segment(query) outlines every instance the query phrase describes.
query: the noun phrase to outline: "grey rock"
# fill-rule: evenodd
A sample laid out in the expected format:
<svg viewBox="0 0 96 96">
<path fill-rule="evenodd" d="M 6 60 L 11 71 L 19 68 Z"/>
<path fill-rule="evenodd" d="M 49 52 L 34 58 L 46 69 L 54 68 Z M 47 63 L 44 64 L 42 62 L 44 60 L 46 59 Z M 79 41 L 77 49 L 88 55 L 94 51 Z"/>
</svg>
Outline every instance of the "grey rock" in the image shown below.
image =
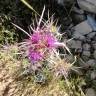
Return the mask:
<svg viewBox="0 0 96 96">
<path fill-rule="evenodd" d="M 82 42 L 78 40 L 72 40 L 67 43 L 67 44 L 69 48 L 76 49 L 81 49 L 82 48 L 81 43 L 82 45 Z"/>
<path fill-rule="evenodd" d="M 64 0 L 56 0 L 58 4 L 63 5 L 64 5 Z"/>
<path fill-rule="evenodd" d="M 91 78 L 92 80 L 96 78 L 96 71 L 92 71 L 91 76 Z"/>
<path fill-rule="evenodd" d="M 81 55 L 82 60 L 85 62 L 87 62 L 90 58 L 91 54 L 90 51 L 83 51 Z M 85 64 L 84 63 L 84 65 L 85 65 Z"/>
<path fill-rule="evenodd" d="M 87 21 L 84 21 L 74 27 L 75 32 L 74 33 L 74 34 L 78 33 L 82 35 L 85 35 L 90 33 L 91 31 L 92 33 L 92 28 L 91 27 L 88 23 Z"/>
<path fill-rule="evenodd" d="M 88 37 L 86 37 L 85 42 L 85 43 L 89 43 L 90 44 L 92 40 Z"/>
<path fill-rule="evenodd" d="M 96 42 L 96 34 L 92 40 L 94 41 L 95 44 Z"/>
<path fill-rule="evenodd" d="M 92 32 L 90 33 L 86 36 L 90 39 L 94 38 L 94 37 L 96 34 L 96 32 Z"/>
<path fill-rule="evenodd" d="M 96 21 L 94 15 L 90 14 L 91 15 L 87 15 L 87 19 L 88 23 L 91 27 L 93 31 L 96 31 Z"/>
<path fill-rule="evenodd" d="M 84 37 L 83 35 L 79 33 L 75 33 L 75 35 L 74 33 L 72 37 L 79 40 L 84 41 L 85 41 L 86 37 L 85 39 L 85 35 Z"/>
<path fill-rule="evenodd" d="M 92 45 L 95 50 L 96 50 L 96 41 L 94 41 L 94 43 Z"/>
<path fill-rule="evenodd" d="M 90 44 L 85 43 L 85 45 L 84 43 L 82 47 L 84 51 L 89 51 L 91 47 Z"/>
<path fill-rule="evenodd" d="M 96 96 L 96 93 L 94 89 L 90 88 L 89 88 L 87 89 L 86 90 L 86 96 Z"/>
<path fill-rule="evenodd" d="M 96 49 L 93 54 L 93 55 L 96 60 Z"/>
<path fill-rule="evenodd" d="M 82 54 L 82 56 L 90 57 L 91 55 L 90 51 L 83 51 Z"/>
<path fill-rule="evenodd" d="M 85 64 L 85 67 L 90 67 L 88 66 L 93 67 L 94 67 L 94 66 L 96 63 L 96 61 L 93 59 L 88 60 Z"/>
<path fill-rule="evenodd" d="M 89 12 L 96 13 L 96 0 L 77 0 L 79 7 L 84 10 Z"/>
</svg>

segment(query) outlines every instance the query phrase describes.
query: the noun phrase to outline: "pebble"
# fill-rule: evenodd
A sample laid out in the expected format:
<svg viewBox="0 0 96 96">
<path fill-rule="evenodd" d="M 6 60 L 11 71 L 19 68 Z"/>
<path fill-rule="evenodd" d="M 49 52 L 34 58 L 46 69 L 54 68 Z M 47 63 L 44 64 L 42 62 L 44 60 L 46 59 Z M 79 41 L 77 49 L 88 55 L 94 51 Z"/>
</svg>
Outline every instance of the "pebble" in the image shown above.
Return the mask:
<svg viewBox="0 0 96 96">
<path fill-rule="evenodd" d="M 90 44 L 92 40 L 88 37 L 86 37 L 85 42 L 85 43 L 89 43 Z"/>
<path fill-rule="evenodd" d="M 93 55 L 96 60 L 96 49 L 93 54 Z"/>
<path fill-rule="evenodd" d="M 96 41 L 94 41 L 94 44 L 93 42 L 92 46 L 96 51 Z"/>
<path fill-rule="evenodd" d="M 88 33 L 92 32 L 92 28 L 91 27 L 88 23 L 87 21 L 84 21 L 74 27 L 75 32 L 73 33 L 76 34 L 78 33 L 82 35 L 90 34 Z"/>
<path fill-rule="evenodd" d="M 96 44 L 96 34 L 93 39 L 95 42 Z"/>
<path fill-rule="evenodd" d="M 92 32 L 90 33 L 86 36 L 90 39 L 94 38 L 94 37 L 96 34 L 96 32 Z"/>
<path fill-rule="evenodd" d="M 91 74 L 91 78 L 93 81 L 96 77 L 96 71 L 93 71 Z"/>
<path fill-rule="evenodd" d="M 63 5 L 64 5 L 64 0 L 56 0 L 58 4 Z"/>
<path fill-rule="evenodd" d="M 96 93 L 94 89 L 93 88 L 89 88 L 87 89 L 86 90 L 86 96 L 96 96 Z"/>
<path fill-rule="evenodd" d="M 82 42 L 78 40 L 72 40 L 67 43 L 69 48 L 76 49 L 81 49 L 82 48 L 81 44 L 82 46 Z"/>
<path fill-rule="evenodd" d="M 79 7 L 84 10 L 92 13 L 96 13 L 96 0 L 77 0 Z"/>
<path fill-rule="evenodd" d="M 91 55 L 90 51 L 83 51 L 82 55 L 88 57 L 92 56 Z"/>
<path fill-rule="evenodd" d="M 74 33 L 72 37 L 79 40 L 84 41 L 85 41 L 86 37 L 85 39 L 85 36 L 81 35 L 83 34 L 77 33 L 75 35 Z"/>
<path fill-rule="evenodd" d="M 84 43 L 82 47 L 84 51 L 89 51 L 91 47 L 90 44 L 86 43 L 85 44 Z"/>
<path fill-rule="evenodd" d="M 86 67 L 90 67 L 88 66 L 93 67 L 94 67 L 94 66 L 96 63 L 96 61 L 93 59 L 88 60 L 85 64 Z"/>
</svg>

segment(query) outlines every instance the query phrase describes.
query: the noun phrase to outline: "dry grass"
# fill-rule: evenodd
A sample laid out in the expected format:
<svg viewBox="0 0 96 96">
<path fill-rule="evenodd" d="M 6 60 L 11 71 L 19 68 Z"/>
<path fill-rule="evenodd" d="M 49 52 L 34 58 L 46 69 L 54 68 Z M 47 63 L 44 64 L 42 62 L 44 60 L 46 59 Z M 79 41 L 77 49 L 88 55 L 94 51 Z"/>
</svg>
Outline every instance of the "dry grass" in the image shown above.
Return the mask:
<svg viewBox="0 0 96 96">
<path fill-rule="evenodd" d="M 42 84 L 36 84 L 34 81 L 33 83 L 33 78 L 32 76 L 18 77 L 18 72 L 20 76 L 21 72 L 20 74 L 21 69 L 20 69 L 22 64 L 22 60 L 13 59 L 13 57 L 12 50 L 15 49 L 16 47 L 17 46 L 12 46 L 6 50 L 1 50 L 0 53 L 0 96 L 67 96 L 69 95 L 65 92 L 67 91 L 62 90 L 62 88 L 60 88 L 58 81 L 53 79 L 48 82 L 48 84 L 40 85 Z M 11 48 L 13 47 L 13 49 Z"/>
<path fill-rule="evenodd" d="M 84 96 L 82 91 L 81 86 L 77 85 L 76 86 L 78 87 L 75 87 L 74 83 L 78 84 L 82 81 L 79 82 L 79 80 L 75 82 L 75 78 L 74 81 L 69 82 L 68 80 L 66 84 L 66 80 L 61 80 L 61 78 L 55 78 L 54 74 L 53 74 L 50 72 L 47 74 L 52 76 L 47 77 L 50 78 L 43 84 L 39 84 L 35 82 L 34 81 L 34 76 L 30 75 L 21 75 L 23 71 L 22 70 L 22 66 L 24 62 L 25 64 L 24 60 L 21 59 L 16 57 L 17 54 L 14 55 L 13 53 L 16 53 L 18 51 L 18 47 L 13 45 L 11 45 L 11 46 L 3 48 L 3 50 L 1 47 L 0 54 L 0 96 Z M 75 88 L 80 88 L 79 91 Z M 67 84 L 68 82 L 69 84 L 69 85 Z M 57 67 L 56 65 L 55 67 Z"/>
</svg>

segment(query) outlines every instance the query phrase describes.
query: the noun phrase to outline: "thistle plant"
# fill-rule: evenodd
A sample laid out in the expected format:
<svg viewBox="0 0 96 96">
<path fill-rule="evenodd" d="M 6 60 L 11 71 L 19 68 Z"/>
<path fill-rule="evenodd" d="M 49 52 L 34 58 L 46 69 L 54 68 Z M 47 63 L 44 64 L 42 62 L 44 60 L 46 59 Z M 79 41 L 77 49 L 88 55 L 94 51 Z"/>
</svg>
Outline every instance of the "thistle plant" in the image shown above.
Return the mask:
<svg viewBox="0 0 96 96">
<path fill-rule="evenodd" d="M 58 51 L 58 49 L 59 47 L 66 48 L 67 51 L 71 54 L 70 50 L 69 49 L 66 45 L 65 42 L 61 42 L 60 39 L 61 38 L 63 34 L 60 34 L 59 31 L 60 27 L 57 27 L 56 23 L 54 26 L 53 16 L 49 18 L 49 14 L 48 16 L 48 20 L 46 22 L 43 18 L 44 13 L 45 9 L 45 7 L 44 7 L 41 15 L 39 21 L 37 21 L 37 26 L 35 27 L 33 23 L 33 28 L 31 24 L 30 26 L 31 32 L 30 34 L 17 25 L 12 23 L 14 26 L 18 28 L 26 34 L 27 34 L 28 38 L 23 42 L 21 42 L 19 47 L 22 51 L 21 53 L 28 58 L 31 64 L 32 69 L 36 68 L 36 66 L 42 66 L 42 63 L 46 61 L 47 61 L 49 65 L 54 65 L 53 69 L 54 68 L 56 68 L 56 67 L 59 63 L 55 60 L 59 60 L 61 63 L 60 67 L 62 68 L 62 66 L 61 66 L 63 64 L 63 66 L 65 65 L 63 63 L 65 63 L 65 62 L 61 62 L 61 61 L 60 54 Z M 66 67 L 65 67 L 67 71 L 70 70 Z"/>
</svg>

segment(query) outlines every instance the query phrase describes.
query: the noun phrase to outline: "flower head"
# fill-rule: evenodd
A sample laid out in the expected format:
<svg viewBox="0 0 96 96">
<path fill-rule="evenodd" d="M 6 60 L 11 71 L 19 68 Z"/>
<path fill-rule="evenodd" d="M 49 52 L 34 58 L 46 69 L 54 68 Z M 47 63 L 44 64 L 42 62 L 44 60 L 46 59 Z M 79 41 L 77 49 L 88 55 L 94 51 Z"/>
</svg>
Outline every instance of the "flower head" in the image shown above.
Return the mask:
<svg viewBox="0 0 96 96">
<path fill-rule="evenodd" d="M 50 32 L 46 32 L 46 31 L 44 28 L 43 30 L 38 32 L 34 32 L 31 36 L 27 41 L 30 45 L 29 44 L 28 58 L 32 61 L 37 61 L 42 60 L 45 56 L 46 58 L 45 53 L 51 52 L 49 51 L 53 51 L 51 50 L 56 47 L 55 44 L 56 40 L 57 41 L 53 34 L 49 31 Z"/>
<path fill-rule="evenodd" d="M 31 26 L 29 27 L 33 30 L 31 30 L 33 34 L 30 34 L 28 33 L 24 30 L 18 26 L 12 23 L 14 25 L 26 34 L 28 35 L 28 39 L 24 42 L 23 42 L 21 46 L 22 46 L 27 56 L 31 62 L 36 62 L 41 61 L 45 59 L 49 56 L 49 58 L 51 54 L 55 52 L 57 55 L 58 55 L 56 52 L 56 50 L 58 46 L 61 47 L 65 47 L 69 52 L 69 50 L 64 43 L 57 41 L 59 40 L 55 37 L 58 37 L 60 35 L 61 37 L 61 34 L 58 35 L 58 32 L 55 27 L 54 27 L 53 26 L 54 21 L 53 23 L 53 17 L 48 19 L 48 21 L 43 20 L 43 15 L 45 10 L 45 6 L 44 8 L 41 15 L 39 22 L 37 24 L 37 28 L 32 28 Z M 43 25 L 41 27 L 41 23 L 42 21 Z M 55 35 L 54 32 L 54 31 L 56 31 Z M 54 29 L 55 28 L 55 30 L 52 29 Z M 57 34 L 58 36 L 56 36 Z"/>
<path fill-rule="evenodd" d="M 37 61 L 41 60 L 43 56 L 42 55 L 40 52 L 33 50 L 29 50 L 29 52 L 28 56 L 29 60 L 33 62 L 33 64 L 36 60 Z"/>
</svg>

